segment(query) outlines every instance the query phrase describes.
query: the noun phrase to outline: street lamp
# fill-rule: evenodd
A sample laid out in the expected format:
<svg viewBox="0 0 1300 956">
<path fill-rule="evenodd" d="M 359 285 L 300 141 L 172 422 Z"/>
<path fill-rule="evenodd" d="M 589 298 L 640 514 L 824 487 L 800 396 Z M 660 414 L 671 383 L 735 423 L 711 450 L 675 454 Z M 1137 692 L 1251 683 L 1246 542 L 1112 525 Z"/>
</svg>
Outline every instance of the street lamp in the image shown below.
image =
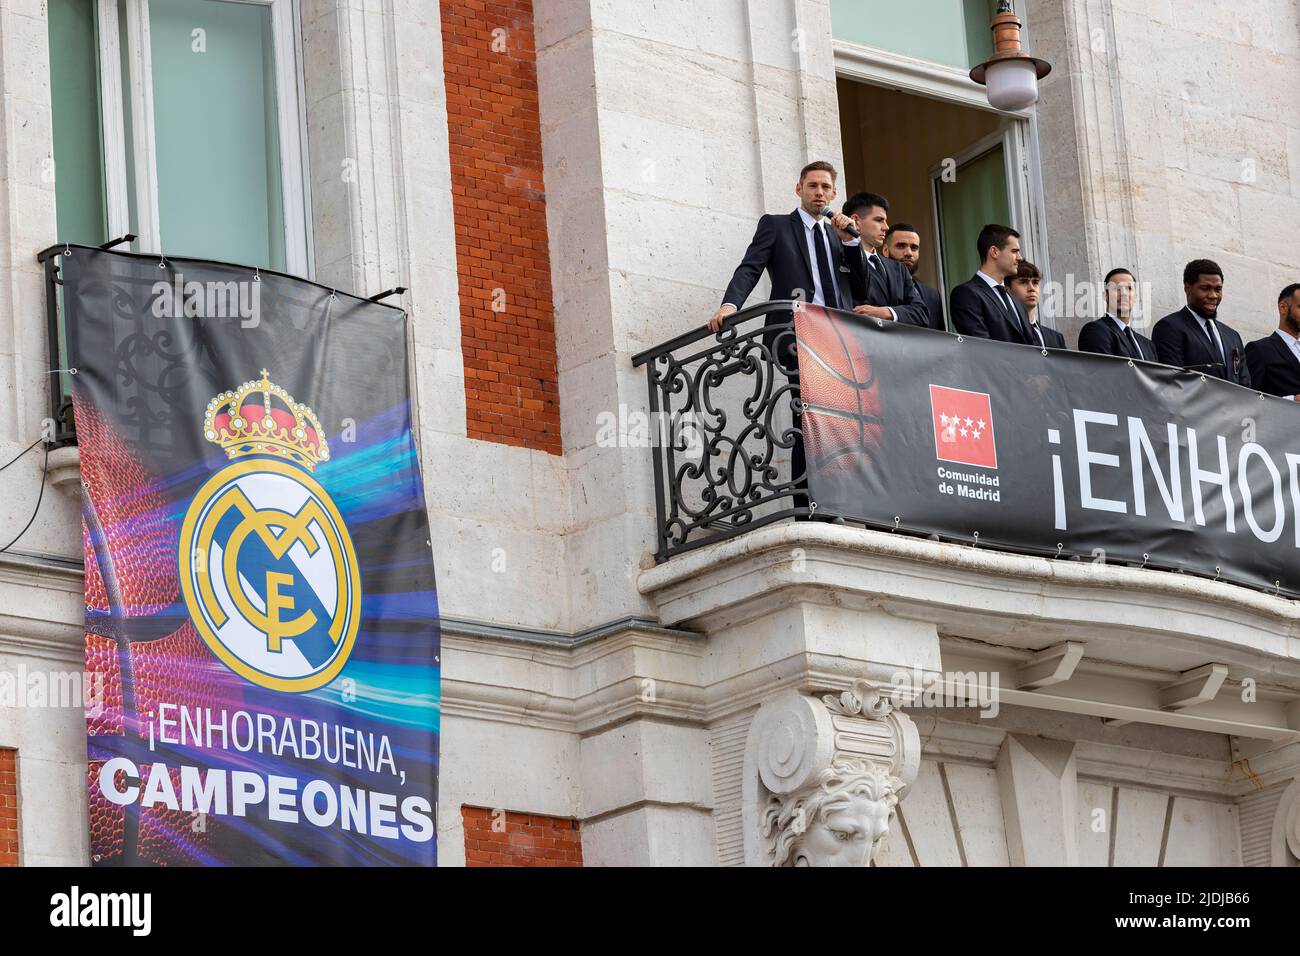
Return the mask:
<svg viewBox="0 0 1300 956">
<path fill-rule="evenodd" d="M 1015 15 L 1010 0 L 1001 0 L 991 25 L 994 36 L 995 52 L 991 59 L 974 67 L 970 72 L 970 78 L 975 82 L 986 87 L 988 101 L 996 110 L 1015 111 L 1032 106 L 1038 99 L 1038 81 L 1051 71 L 1051 65 L 1046 61 L 1032 56 L 1021 49 L 1021 33 L 1022 21 Z"/>
</svg>

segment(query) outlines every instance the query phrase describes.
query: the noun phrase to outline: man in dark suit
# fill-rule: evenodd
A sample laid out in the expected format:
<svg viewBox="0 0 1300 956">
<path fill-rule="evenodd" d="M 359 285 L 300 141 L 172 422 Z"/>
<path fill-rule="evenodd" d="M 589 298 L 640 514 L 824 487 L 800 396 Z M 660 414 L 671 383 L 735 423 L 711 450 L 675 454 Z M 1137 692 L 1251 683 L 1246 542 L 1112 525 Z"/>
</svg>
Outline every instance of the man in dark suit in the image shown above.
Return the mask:
<svg viewBox="0 0 1300 956">
<path fill-rule="evenodd" d="M 907 270 L 926 308 L 928 327 L 938 330 L 946 330 L 942 296 L 938 290 L 915 279 L 919 264 L 920 235 L 916 227 L 908 223 L 897 223 L 890 226 L 885 236 L 883 252 L 886 257 L 902 264 Z"/>
<path fill-rule="evenodd" d="M 1218 309 L 1223 297 L 1223 274 L 1221 268 L 1211 260 L 1199 259 L 1188 263 L 1184 270 L 1183 281 L 1187 304 L 1184 308 L 1163 318 L 1156 324 L 1152 336 L 1160 361 L 1224 379 L 1251 388 L 1251 376 L 1245 360 L 1242 339 L 1236 331 L 1217 320 Z"/>
<path fill-rule="evenodd" d="M 1111 355 L 1136 360 L 1159 361 L 1154 343 L 1131 327 L 1133 305 L 1136 300 L 1136 282 L 1131 272 L 1124 268 L 1115 268 L 1106 275 L 1104 282 L 1107 309 L 1105 315 L 1084 325 L 1079 334 L 1078 350 L 1099 354 Z"/>
<path fill-rule="evenodd" d="M 854 311 L 873 318 L 898 321 L 923 327 L 929 323 L 924 303 L 908 270 L 902 264 L 885 258 L 880 254 L 888 228 L 887 216 L 889 205 L 888 200 L 878 194 L 864 192 L 853 195 L 845 204 L 843 211 L 852 219 L 862 238 L 860 246 L 867 284 L 866 295 L 855 304 Z"/>
<path fill-rule="evenodd" d="M 1017 274 L 1021 256 L 1019 233 L 1005 225 L 989 224 L 982 228 L 977 241 L 981 265 L 974 277 L 953 289 L 950 298 L 950 314 L 955 331 L 966 336 L 984 338 L 1013 343 L 1039 345 L 1031 335 L 1028 316 L 1023 306 L 1006 288 L 1005 282 Z"/>
<path fill-rule="evenodd" d="M 1063 335 L 1054 329 L 1041 325 L 1038 321 L 1037 309 L 1040 298 L 1041 269 L 1023 258 L 1019 264 L 1017 274 L 1006 285 L 1014 298 L 1018 300 L 1025 309 L 1029 321 L 1030 343 L 1044 349 L 1068 349 Z"/>
<path fill-rule="evenodd" d="M 1253 387 L 1267 394 L 1300 401 L 1300 283 L 1292 283 L 1281 291 L 1278 302 L 1279 325 L 1273 334 L 1248 344 L 1246 348 L 1246 360 Z"/>
<path fill-rule="evenodd" d="M 722 328 L 727 318 L 740 310 L 765 270 L 770 275 L 772 300 L 790 299 L 847 310 L 867 296 L 864 259 L 857 248 L 861 240 L 847 232 L 854 222 L 846 215 L 833 212 L 828 219 L 821 214 L 836 197 L 836 171 L 831 164 L 820 160 L 804 166 L 795 190 L 801 205 L 789 215 L 762 215 L 754 236 L 723 297 L 723 304 L 710 319 L 707 327 L 716 332 Z M 798 383 L 797 350 L 789 312 L 777 311 L 768 314 L 764 342 L 775 362 L 793 385 Z M 805 454 L 802 440 L 796 439 L 792 448 L 791 475 L 797 490 L 791 502 L 795 508 L 808 509 Z M 800 427 L 801 415 L 794 413 L 794 426 Z"/>
<path fill-rule="evenodd" d="M 865 263 L 856 248 L 861 242 L 847 231 L 854 223 L 841 212 L 824 219 L 822 212 L 836 196 L 836 171 L 831 164 L 819 160 L 803 168 L 795 191 L 801 206 L 789 215 L 762 215 L 754 236 L 723 297 L 723 304 L 709 320 L 709 329 L 719 331 L 727 317 L 739 311 L 765 271 L 771 279 L 770 300 L 792 299 L 847 310 L 866 297 Z M 798 374 L 793 332 L 781 333 L 779 326 L 789 326 L 791 316 L 786 312 L 769 313 L 764 341 L 787 376 Z"/>
</svg>

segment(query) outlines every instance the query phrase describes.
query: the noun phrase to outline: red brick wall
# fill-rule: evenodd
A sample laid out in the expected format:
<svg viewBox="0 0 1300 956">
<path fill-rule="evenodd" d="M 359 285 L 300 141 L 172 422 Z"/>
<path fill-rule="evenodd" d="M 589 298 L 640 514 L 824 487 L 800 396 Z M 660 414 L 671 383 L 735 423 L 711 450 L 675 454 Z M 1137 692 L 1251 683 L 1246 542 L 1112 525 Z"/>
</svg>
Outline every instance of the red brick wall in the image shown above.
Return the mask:
<svg viewBox="0 0 1300 956">
<path fill-rule="evenodd" d="M 441 11 L 468 428 L 468 436 L 561 454 L 559 403 L 531 0 L 441 0 Z"/>
<path fill-rule="evenodd" d="M 18 802 L 16 760 L 16 752 L 11 749 L 0 749 L 0 866 L 17 866 L 19 861 L 18 848 Z"/>
<path fill-rule="evenodd" d="M 579 823 L 571 819 L 462 806 L 467 866 L 535 866 L 580 867 L 582 863 Z"/>
</svg>

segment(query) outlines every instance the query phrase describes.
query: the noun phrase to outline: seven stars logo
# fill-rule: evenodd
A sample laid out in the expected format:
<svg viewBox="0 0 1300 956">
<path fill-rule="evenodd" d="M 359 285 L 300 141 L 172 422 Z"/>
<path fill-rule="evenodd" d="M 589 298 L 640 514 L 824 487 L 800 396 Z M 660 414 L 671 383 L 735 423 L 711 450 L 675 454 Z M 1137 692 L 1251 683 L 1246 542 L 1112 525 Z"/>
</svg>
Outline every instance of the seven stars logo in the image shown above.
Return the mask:
<svg viewBox="0 0 1300 956">
<path fill-rule="evenodd" d="M 304 692 L 324 686 L 338 675 L 350 655 L 359 625 L 361 598 L 359 565 L 349 533 L 335 504 L 310 473 L 330 452 L 315 413 L 270 381 L 264 369 L 261 378 L 212 399 L 204 419 L 204 438 L 223 447 L 233 462 L 213 475 L 198 491 L 184 516 L 179 545 L 180 575 L 185 604 L 203 641 L 228 668 L 259 686 L 286 692 Z"/>
<path fill-rule="evenodd" d="M 996 469 L 997 458 L 990 396 L 986 393 L 939 386 L 931 384 L 929 388 L 935 437 L 936 456 L 939 460 Z"/>
</svg>

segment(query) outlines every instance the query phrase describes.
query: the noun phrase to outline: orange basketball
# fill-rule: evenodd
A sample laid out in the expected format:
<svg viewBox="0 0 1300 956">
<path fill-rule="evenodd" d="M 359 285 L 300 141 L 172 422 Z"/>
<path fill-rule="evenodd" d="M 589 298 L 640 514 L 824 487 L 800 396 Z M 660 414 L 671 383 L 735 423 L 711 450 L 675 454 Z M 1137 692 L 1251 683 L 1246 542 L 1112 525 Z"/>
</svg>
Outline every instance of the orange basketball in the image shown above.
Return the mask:
<svg viewBox="0 0 1300 956">
<path fill-rule="evenodd" d="M 795 321 L 802 401 L 807 404 L 802 423 L 805 449 L 810 471 L 850 472 L 873 465 L 881 449 L 882 433 L 880 395 L 870 358 L 863 349 L 848 318 L 813 305 L 797 310 Z"/>
</svg>

